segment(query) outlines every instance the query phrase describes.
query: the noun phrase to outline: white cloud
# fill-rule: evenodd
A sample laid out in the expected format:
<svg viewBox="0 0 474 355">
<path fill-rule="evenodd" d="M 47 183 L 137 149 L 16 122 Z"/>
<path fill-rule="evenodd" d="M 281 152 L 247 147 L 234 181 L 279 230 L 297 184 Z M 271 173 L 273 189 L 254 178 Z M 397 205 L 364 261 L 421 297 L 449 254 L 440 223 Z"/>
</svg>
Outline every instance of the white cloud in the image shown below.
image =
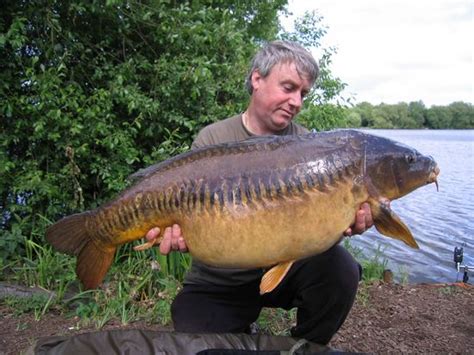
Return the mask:
<svg viewBox="0 0 474 355">
<path fill-rule="evenodd" d="M 321 0 L 315 1 L 289 0 L 289 10 L 298 16 L 306 10 L 318 10 L 329 27 L 324 44 L 338 47 L 338 52 L 333 57 L 333 73 L 348 84 L 347 93 L 356 94 L 356 102 L 367 101 L 376 104 L 383 102 L 388 103 L 407 102 L 421 100 L 427 105 L 446 105 L 454 101 L 474 102 L 473 87 L 474 78 L 473 57 L 473 4 L 468 0 L 334 0 Z"/>
</svg>

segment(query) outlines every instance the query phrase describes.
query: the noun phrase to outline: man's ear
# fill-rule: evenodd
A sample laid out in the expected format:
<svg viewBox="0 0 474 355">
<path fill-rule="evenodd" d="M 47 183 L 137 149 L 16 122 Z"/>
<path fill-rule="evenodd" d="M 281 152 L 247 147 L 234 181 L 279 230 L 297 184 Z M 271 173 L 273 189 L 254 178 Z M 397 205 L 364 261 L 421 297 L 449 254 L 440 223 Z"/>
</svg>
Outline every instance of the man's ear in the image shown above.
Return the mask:
<svg viewBox="0 0 474 355">
<path fill-rule="evenodd" d="M 263 76 L 259 73 L 258 69 L 256 69 L 252 72 L 251 77 L 251 82 L 253 90 L 258 90 L 259 87 L 263 78 Z"/>
</svg>

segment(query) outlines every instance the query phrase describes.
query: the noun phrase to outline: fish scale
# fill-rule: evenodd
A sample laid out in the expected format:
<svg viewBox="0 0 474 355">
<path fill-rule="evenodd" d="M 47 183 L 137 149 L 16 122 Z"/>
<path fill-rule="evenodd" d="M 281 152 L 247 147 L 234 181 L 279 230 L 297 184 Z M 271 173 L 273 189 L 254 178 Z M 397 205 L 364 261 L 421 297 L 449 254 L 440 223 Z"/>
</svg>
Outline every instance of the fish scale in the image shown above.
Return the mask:
<svg viewBox="0 0 474 355">
<path fill-rule="evenodd" d="M 57 250 L 78 256 L 76 272 L 86 288 L 94 288 L 100 284 L 111 264 L 117 246 L 141 238 L 153 227 L 166 228 L 175 223 L 180 225 L 189 250 L 193 257 L 210 266 L 237 268 L 271 268 L 262 280 L 262 291 L 267 292 L 275 287 L 293 261 L 323 252 L 339 241 L 344 231 L 352 224 L 361 203 L 370 203 L 375 226 L 383 234 L 401 240 L 413 247 L 418 247 L 410 231 L 384 201 L 396 199 L 428 183 L 436 182 L 439 169 L 433 159 L 422 155 L 411 148 L 387 139 L 353 130 L 341 130 L 297 136 L 270 136 L 255 138 L 242 142 L 216 145 L 187 152 L 145 169 L 134 175 L 135 183 L 111 202 L 94 210 L 66 217 L 48 228 L 46 238 Z M 141 249 L 151 247 L 152 243 L 146 243 Z"/>
</svg>

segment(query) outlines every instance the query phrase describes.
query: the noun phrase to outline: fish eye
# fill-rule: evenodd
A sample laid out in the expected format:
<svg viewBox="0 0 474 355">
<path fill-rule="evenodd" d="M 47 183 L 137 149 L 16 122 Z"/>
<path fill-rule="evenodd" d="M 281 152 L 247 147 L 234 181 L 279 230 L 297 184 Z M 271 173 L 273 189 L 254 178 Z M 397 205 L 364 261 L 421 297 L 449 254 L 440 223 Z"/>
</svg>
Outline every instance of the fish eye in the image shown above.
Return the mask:
<svg viewBox="0 0 474 355">
<path fill-rule="evenodd" d="M 415 163 L 416 162 L 416 158 L 415 154 L 406 154 L 405 157 L 406 162 L 409 164 Z"/>
</svg>

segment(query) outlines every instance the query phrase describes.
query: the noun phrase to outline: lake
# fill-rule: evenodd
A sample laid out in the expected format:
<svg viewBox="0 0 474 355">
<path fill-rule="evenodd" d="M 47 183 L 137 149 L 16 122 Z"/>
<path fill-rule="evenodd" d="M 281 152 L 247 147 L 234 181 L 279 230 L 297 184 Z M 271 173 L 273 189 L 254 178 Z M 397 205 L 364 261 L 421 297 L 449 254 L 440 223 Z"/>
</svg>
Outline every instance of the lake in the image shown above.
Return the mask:
<svg viewBox="0 0 474 355">
<path fill-rule="evenodd" d="M 373 256 L 379 248 L 388 262 L 388 266 L 399 279 L 407 276 L 409 282 L 453 282 L 462 280 L 462 273 L 457 273 L 453 259 L 454 247 L 464 246 L 464 255 L 463 264 L 474 265 L 474 130 L 365 130 L 365 132 L 393 139 L 417 149 L 420 153 L 433 156 L 440 168 L 438 193 L 434 184 L 427 185 L 398 200 L 392 202 L 391 207 L 411 230 L 420 247 L 419 250 L 412 249 L 401 242 L 382 236 L 373 228 L 360 236 L 351 237 L 351 244 L 362 249 L 365 256 Z M 470 282 L 474 281 L 474 273 L 470 270 Z"/>
</svg>

